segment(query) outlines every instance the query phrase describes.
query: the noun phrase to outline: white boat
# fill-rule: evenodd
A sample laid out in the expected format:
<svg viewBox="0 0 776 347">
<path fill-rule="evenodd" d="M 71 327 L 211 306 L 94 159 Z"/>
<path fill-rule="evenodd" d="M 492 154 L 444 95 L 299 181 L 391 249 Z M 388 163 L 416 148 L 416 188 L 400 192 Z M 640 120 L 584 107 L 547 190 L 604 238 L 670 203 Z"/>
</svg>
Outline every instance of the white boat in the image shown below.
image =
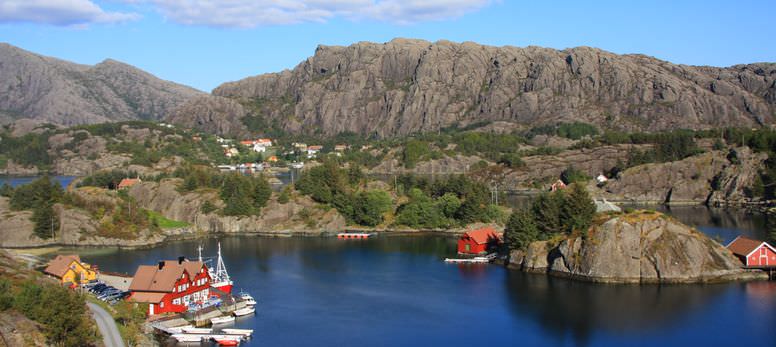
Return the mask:
<svg viewBox="0 0 776 347">
<path fill-rule="evenodd" d="M 243 316 L 253 314 L 255 313 L 255 308 L 250 306 L 244 308 L 236 310 L 232 313 L 236 316 Z"/>
<path fill-rule="evenodd" d="M 181 342 L 201 342 L 202 339 L 202 335 L 182 334 L 173 334 L 171 337 L 175 339 L 176 341 Z"/>
<path fill-rule="evenodd" d="M 212 333 L 213 329 L 211 328 L 200 328 L 191 327 L 187 328 L 183 328 L 182 331 L 186 333 L 193 334 L 208 334 Z"/>
<path fill-rule="evenodd" d="M 232 316 L 220 316 L 222 317 L 211 318 L 210 320 L 213 325 L 224 324 L 233 323 L 236 319 Z"/>
<path fill-rule="evenodd" d="M 490 259 L 483 257 L 476 257 L 474 258 L 445 258 L 444 262 L 455 263 L 489 263 Z"/>
<path fill-rule="evenodd" d="M 249 293 L 241 291 L 239 294 L 239 299 L 240 297 L 241 301 L 245 302 L 246 305 L 250 306 L 254 306 L 257 304 L 255 300 Z"/>
<path fill-rule="evenodd" d="M 221 329 L 221 331 L 227 334 L 234 335 L 240 335 L 244 336 L 249 337 L 253 334 L 253 329 L 233 329 L 229 328 L 231 329 Z"/>
<path fill-rule="evenodd" d="M 183 332 L 183 329 L 190 328 L 194 328 L 194 326 L 192 325 L 186 325 L 184 326 L 172 327 L 164 328 L 164 332 L 165 331 L 171 334 L 179 334 Z"/>
</svg>

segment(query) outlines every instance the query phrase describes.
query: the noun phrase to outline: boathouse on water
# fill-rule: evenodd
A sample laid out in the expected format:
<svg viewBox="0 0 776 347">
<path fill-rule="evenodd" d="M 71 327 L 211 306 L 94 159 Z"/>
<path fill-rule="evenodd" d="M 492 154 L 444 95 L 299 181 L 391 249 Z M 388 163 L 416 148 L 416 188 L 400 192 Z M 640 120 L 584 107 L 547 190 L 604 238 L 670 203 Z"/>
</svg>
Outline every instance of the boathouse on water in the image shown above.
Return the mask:
<svg viewBox="0 0 776 347">
<path fill-rule="evenodd" d="M 458 239 L 458 254 L 472 254 L 470 255 L 486 254 L 491 251 L 494 251 L 502 241 L 501 235 L 492 228 L 489 227 L 479 229 L 466 232 Z"/>
<path fill-rule="evenodd" d="M 753 267 L 776 266 L 776 249 L 766 242 L 747 238 L 742 236 L 739 236 L 726 246 L 727 248 L 743 262 L 746 266 Z"/>
<path fill-rule="evenodd" d="M 161 261 L 156 265 L 143 265 L 139 266 L 128 289 L 131 293 L 129 300 L 131 301 L 149 304 L 148 315 L 153 315 L 168 312 L 185 312 L 190 304 L 205 302 L 209 299 L 209 291 L 211 279 L 206 265 L 199 261 L 188 261 L 183 256 L 176 260 Z"/>
</svg>

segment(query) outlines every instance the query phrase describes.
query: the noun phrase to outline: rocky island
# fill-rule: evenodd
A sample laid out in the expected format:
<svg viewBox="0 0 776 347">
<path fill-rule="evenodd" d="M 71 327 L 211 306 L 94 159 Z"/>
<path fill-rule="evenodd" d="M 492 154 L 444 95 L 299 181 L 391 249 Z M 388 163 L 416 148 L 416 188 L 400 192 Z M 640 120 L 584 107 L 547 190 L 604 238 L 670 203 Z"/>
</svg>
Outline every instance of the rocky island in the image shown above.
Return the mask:
<svg viewBox="0 0 776 347">
<path fill-rule="evenodd" d="M 661 213 L 650 211 L 638 211 L 623 215 L 601 216 L 585 234 L 578 234 L 552 241 L 537 241 L 530 244 L 526 250 L 515 250 L 510 253 L 508 267 L 531 272 L 545 272 L 555 275 L 588 281 L 610 283 L 688 283 L 764 279 L 769 277 L 761 271 L 743 270 L 741 261 L 726 248 L 704 234 Z"/>
</svg>

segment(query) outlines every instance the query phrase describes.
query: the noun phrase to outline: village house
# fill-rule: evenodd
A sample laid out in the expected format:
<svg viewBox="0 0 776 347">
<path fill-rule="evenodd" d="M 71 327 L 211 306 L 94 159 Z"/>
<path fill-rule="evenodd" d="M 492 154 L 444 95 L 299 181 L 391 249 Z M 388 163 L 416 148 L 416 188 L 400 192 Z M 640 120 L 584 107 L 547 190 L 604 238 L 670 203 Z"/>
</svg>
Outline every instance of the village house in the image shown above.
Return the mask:
<svg viewBox="0 0 776 347">
<path fill-rule="evenodd" d="M 308 158 L 312 158 L 316 157 L 318 153 L 322 150 L 323 146 L 317 145 L 312 145 L 307 147 L 307 156 Z"/>
<path fill-rule="evenodd" d="M 262 153 L 266 152 L 267 148 L 272 146 L 272 139 L 262 138 L 255 140 L 247 140 L 241 141 L 241 145 L 242 144 L 248 147 L 255 152 Z"/>
<path fill-rule="evenodd" d="M 739 236 L 728 244 L 727 248 L 743 262 L 745 266 L 759 267 L 766 266 L 776 266 L 776 249 L 766 242 L 752 239 L 743 236 Z"/>
<path fill-rule="evenodd" d="M 348 149 L 349 149 L 349 146 L 344 144 L 339 144 L 334 146 L 334 151 L 339 152 L 343 152 Z"/>
<path fill-rule="evenodd" d="M 491 227 L 487 227 L 470 231 L 463 234 L 458 241 L 458 254 L 464 254 L 477 255 L 486 254 L 492 251 L 495 251 L 498 245 L 502 243 L 502 236 Z"/>
<path fill-rule="evenodd" d="M 138 178 L 133 178 L 135 179 L 129 178 L 125 178 L 120 181 L 120 182 L 117 187 L 117 189 L 125 189 L 142 182 L 142 180 Z"/>
<path fill-rule="evenodd" d="M 299 143 L 295 142 L 291 144 L 295 150 L 302 152 L 306 152 L 308 146 L 304 143 Z"/>
<path fill-rule="evenodd" d="M 79 255 L 59 255 L 51 261 L 43 272 L 58 279 L 63 284 L 80 284 L 95 280 L 97 275 L 96 270 L 91 267 L 91 265 L 81 262 Z"/>
<path fill-rule="evenodd" d="M 207 302 L 210 294 L 210 285 L 211 279 L 206 265 L 199 261 L 190 261 L 181 256 L 177 261 L 173 260 L 162 261 L 155 265 L 143 265 L 139 266 L 129 287 L 130 294 L 129 301 L 149 304 L 147 315 L 153 315 L 170 312 L 185 312 L 191 304 Z"/>
</svg>

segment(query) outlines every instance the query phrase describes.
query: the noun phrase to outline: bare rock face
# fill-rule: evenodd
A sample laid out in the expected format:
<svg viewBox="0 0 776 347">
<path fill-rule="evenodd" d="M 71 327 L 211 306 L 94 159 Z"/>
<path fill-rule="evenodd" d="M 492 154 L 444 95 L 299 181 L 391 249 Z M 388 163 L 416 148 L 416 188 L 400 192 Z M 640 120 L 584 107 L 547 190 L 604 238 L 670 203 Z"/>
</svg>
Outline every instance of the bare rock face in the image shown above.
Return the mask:
<svg viewBox="0 0 776 347">
<path fill-rule="evenodd" d="M 560 50 L 536 47 L 491 47 L 473 43 L 431 42 L 419 40 L 396 39 L 383 44 L 361 42 L 347 47 L 319 45 L 314 55 L 290 70 L 257 76 L 223 84 L 214 90 L 212 94 L 249 102 L 271 121 L 276 121 L 287 131 L 330 135 L 345 131 L 382 136 L 402 135 L 485 121 L 535 125 L 566 121 L 583 121 L 603 127 L 627 130 L 660 130 L 680 128 L 700 129 L 725 126 L 756 126 L 772 124 L 776 103 L 776 64 L 764 63 L 721 68 L 678 65 L 641 55 L 619 55 L 593 48 L 583 47 Z M 189 114 L 196 119 L 202 119 L 201 114 Z M 205 115 L 214 111 L 202 110 Z"/>
<path fill-rule="evenodd" d="M 751 188 L 767 155 L 760 153 L 753 153 L 749 148 L 743 147 L 735 150 L 738 158 L 735 163 L 727 158 L 727 152 L 713 151 L 674 162 L 642 165 L 627 169 L 614 180 L 610 180 L 599 195 L 615 200 L 629 200 L 645 202 L 682 204 L 691 203 L 733 203 L 747 201 L 746 189 Z"/>
<path fill-rule="evenodd" d="M 67 125 L 138 119 L 160 119 L 187 100 L 203 94 L 197 90 L 170 82 L 161 80 L 150 74 L 123 63 L 111 60 L 106 60 L 94 66 L 87 66 L 38 55 L 4 43 L 0 43 L 0 114 L 11 119 L 26 118 L 58 124 Z"/>
<path fill-rule="evenodd" d="M 244 107 L 236 101 L 231 99 L 217 96 L 202 96 L 190 100 L 179 107 L 167 118 L 168 122 L 186 127 L 198 129 L 220 135 L 241 135 L 247 133 L 247 130 L 241 119 L 248 114 Z"/>
<path fill-rule="evenodd" d="M 194 228 L 200 231 L 211 233 L 266 233 L 270 234 L 296 232 L 318 233 L 322 231 L 332 231 L 341 230 L 345 225 L 345 219 L 336 210 L 322 211 L 315 207 L 315 203 L 307 197 L 298 197 L 286 204 L 279 204 L 275 198 L 270 199 L 259 216 L 223 216 L 216 213 L 203 213 L 201 207 L 207 200 L 217 207 L 223 207 L 223 203 L 216 192 L 211 190 L 201 190 L 185 193 L 178 192 L 177 187 L 181 179 L 165 179 L 158 183 L 154 182 L 145 182 L 132 186 L 129 190 L 129 194 L 144 208 L 156 211 L 171 219 L 185 221 L 192 224 Z M 315 225 L 307 225 L 307 221 L 303 220 L 300 215 L 303 210 L 307 210 L 311 215 L 309 219 Z"/>
<path fill-rule="evenodd" d="M 723 281 L 768 278 L 764 273 L 749 272 L 740 268 L 742 264 L 729 250 L 700 232 L 658 213 L 636 213 L 617 217 L 591 228 L 587 237 L 569 237 L 553 248 L 537 243 L 529 248 L 529 253 L 534 252 L 533 257 L 513 258 L 512 264 L 527 270 L 542 270 L 546 260 L 546 271 L 558 275 L 598 282 L 627 283 L 678 283 Z M 543 261 L 530 260 L 538 258 Z"/>
</svg>

